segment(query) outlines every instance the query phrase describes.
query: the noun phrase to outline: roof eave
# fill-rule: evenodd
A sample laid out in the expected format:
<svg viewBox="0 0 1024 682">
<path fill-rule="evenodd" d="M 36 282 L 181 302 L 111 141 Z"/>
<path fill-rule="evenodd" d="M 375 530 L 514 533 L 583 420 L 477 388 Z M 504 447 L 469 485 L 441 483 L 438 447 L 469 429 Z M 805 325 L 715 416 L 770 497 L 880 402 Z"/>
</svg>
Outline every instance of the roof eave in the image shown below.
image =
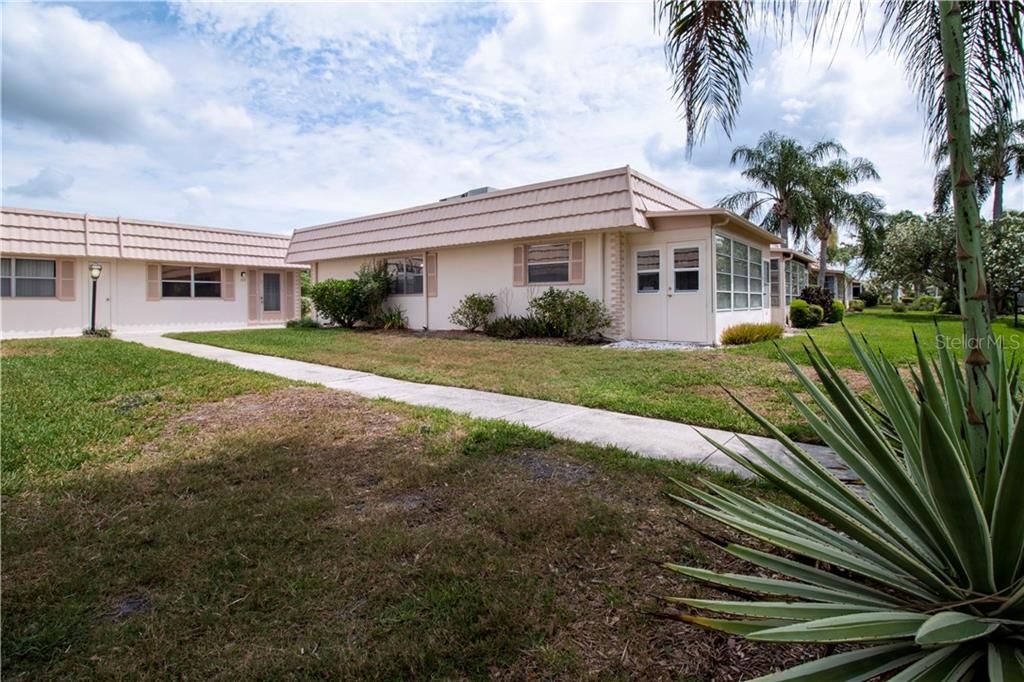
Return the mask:
<svg viewBox="0 0 1024 682">
<path fill-rule="evenodd" d="M 712 209 L 693 209 L 666 211 L 650 211 L 645 214 L 648 218 L 684 217 L 691 216 L 707 216 L 711 217 L 718 216 L 724 219 L 726 223 L 739 227 L 744 230 L 761 237 L 772 244 L 783 244 L 778 236 L 727 210 L 710 208 Z"/>
</svg>

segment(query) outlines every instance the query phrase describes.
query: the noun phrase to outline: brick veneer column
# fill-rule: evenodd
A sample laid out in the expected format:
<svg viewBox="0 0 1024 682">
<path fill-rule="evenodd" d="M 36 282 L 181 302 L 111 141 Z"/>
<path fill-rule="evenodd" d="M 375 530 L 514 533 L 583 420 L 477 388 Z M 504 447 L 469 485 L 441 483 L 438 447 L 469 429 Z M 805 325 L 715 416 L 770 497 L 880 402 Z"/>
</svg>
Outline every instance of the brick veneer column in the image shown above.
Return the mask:
<svg viewBox="0 0 1024 682">
<path fill-rule="evenodd" d="M 609 307 L 613 320 L 609 331 L 614 338 L 623 338 L 626 333 L 626 299 L 625 279 L 626 271 L 626 252 L 625 235 L 621 233 L 612 233 L 608 234 L 609 264 L 608 274 L 610 287 L 609 298 Z"/>
</svg>

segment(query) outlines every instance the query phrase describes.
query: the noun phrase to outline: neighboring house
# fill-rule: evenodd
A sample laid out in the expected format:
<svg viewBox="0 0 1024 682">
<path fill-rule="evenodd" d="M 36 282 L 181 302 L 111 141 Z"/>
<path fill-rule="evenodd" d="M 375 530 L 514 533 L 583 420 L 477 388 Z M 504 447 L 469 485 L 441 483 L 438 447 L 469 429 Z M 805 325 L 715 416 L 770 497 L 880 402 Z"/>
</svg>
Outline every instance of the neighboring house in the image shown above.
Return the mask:
<svg viewBox="0 0 1024 682">
<path fill-rule="evenodd" d="M 96 325 L 120 332 L 191 330 L 245 327 L 256 324 L 280 324 L 299 315 L 299 272 L 305 268 L 285 263 L 288 236 L 155 222 L 3 207 L 0 242 L 0 330 L 5 338 L 36 336 L 76 335 L 91 324 L 92 291 L 91 264 L 102 266 L 96 289 Z"/>
<path fill-rule="evenodd" d="M 772 322 L 786 326 L 790 325 L 789 314 L 789 306 L 795 298 L 799 298 L 802 291 L 808 286 L 810 279 L 809 264 L 813 262 L 813 257 L 801 251 L 774 245 L 770 252 L 771 260 L 770 270 L 771 280 L 771 290 L 770 301 Z"/>
<path fill-rule="evenodd" d="M 362 263 L 386 259 L 394 276 L 391 302 L 404 310 L 411 328 L 452 329 L 449 317 L 464 296 L 473 293 L 498 295 L 498 314 L 526 314 L 529 299 L 550 286 L 580 291 L 606 304 L 614 319 L 608 335 L 624 338 L 716 343 L 725 328 L 740 322 L 768 322 L 768 248 L 780 240 L 763 229 L 723 209 L 706 209 L 651 179 L 627 167 L 502 190 L 483 188 L 430 204 L 295 230 L 286 261 L 311 265 L 313 281 L 352 278 Z"/>
<path fill-rule="evenodd" d="M 826 270 L 825 283 L 825 288 L 831 291 L 835 299 L 841 300 L 844 304 L 848 304 L 855 297 L 854 290 L 856 284 L 858 296 L 859 294 L 860 282 L 842 268 L 834 267 L 828 267 Z M 811 281 L 817 283 L 819 265 L 815 262 L 810 264 L 811 274 Z"/>
</svg>

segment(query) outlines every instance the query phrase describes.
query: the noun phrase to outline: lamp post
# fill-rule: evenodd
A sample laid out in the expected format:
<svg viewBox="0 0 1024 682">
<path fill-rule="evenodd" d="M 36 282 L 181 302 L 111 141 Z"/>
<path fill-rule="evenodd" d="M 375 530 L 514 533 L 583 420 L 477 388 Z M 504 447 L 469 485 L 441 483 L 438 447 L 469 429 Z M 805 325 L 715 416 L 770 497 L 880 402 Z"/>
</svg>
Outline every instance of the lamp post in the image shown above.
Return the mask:
<svg viewBox="0 0 1024 682">
<path fill-rule="evenodd" d="M 90 331 L 95 332 L 96 328 L 96 307 L 97 283 L 102 271 L 102 265 L 98 263 L 91 263 L 89 266 L 89 273 L 92 283 L 92 296 L 91 319 Z"/>
</svg>

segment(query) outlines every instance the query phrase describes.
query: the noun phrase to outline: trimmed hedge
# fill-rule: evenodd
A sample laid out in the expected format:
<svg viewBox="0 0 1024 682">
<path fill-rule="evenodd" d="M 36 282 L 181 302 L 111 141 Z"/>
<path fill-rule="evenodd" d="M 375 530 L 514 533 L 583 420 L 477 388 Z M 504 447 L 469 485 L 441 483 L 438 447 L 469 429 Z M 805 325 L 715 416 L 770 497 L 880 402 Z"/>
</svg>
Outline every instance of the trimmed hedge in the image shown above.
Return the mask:
<svg viewBox="0 0 1024 682">
<path fill-rule="evenodd" d="M 852 312 L 860 312 L 864 310 L 866 306 L 866 301 L 859 299 L 852 299 L 847 309 Z"/>
<path fill-rule="evenodd" d="M 801 328 L 807 328 L 815 326 L 820 320 L 815 321 L 811 312 L 811 305 L 806 301 L 802 299 L 794 299 L 790 305 L 789 314 L 791 323 L 794 327 Z"/>
<path fill-rule="evenodd" d="M 846 309 L 843 303 L 838 300 L 833 300 L 831 310 L 828 316 L 828 322 L 841 322 L 844 318 Z"/>
<path fill-rule="evenodd" d="M 529 302 L 529 313 L 546 328 L 548 336 L 558 337 L 577 342 L 593 341 L 601 338 L 601 331 L 612 323 L 612 317 L 603 302 L 590 298 L 583 292 L 551 288 Z"/>
<path fill-rule="evenodd" d="M 775 323 L 741 323 L 726 328 L 721 334 L 721 343 L 725 345 L 742 345 L 777 339 L 783 336 L 783 327 Z"/>
<path fill-rule="evenodd" d="M 899 301 L 894 301 L 891 306 L 893 312 L 901 313 L 907 311 L 907 305 Z"/>
<path fill-rule="evenodd" d="M 938 297 L 927 295 L 920 295 L 908 305 L 909 310 L 916 311 L 923 311 L 930 312 L 934 311 L 939 307 L 940 301 Z"/>
</svg>

